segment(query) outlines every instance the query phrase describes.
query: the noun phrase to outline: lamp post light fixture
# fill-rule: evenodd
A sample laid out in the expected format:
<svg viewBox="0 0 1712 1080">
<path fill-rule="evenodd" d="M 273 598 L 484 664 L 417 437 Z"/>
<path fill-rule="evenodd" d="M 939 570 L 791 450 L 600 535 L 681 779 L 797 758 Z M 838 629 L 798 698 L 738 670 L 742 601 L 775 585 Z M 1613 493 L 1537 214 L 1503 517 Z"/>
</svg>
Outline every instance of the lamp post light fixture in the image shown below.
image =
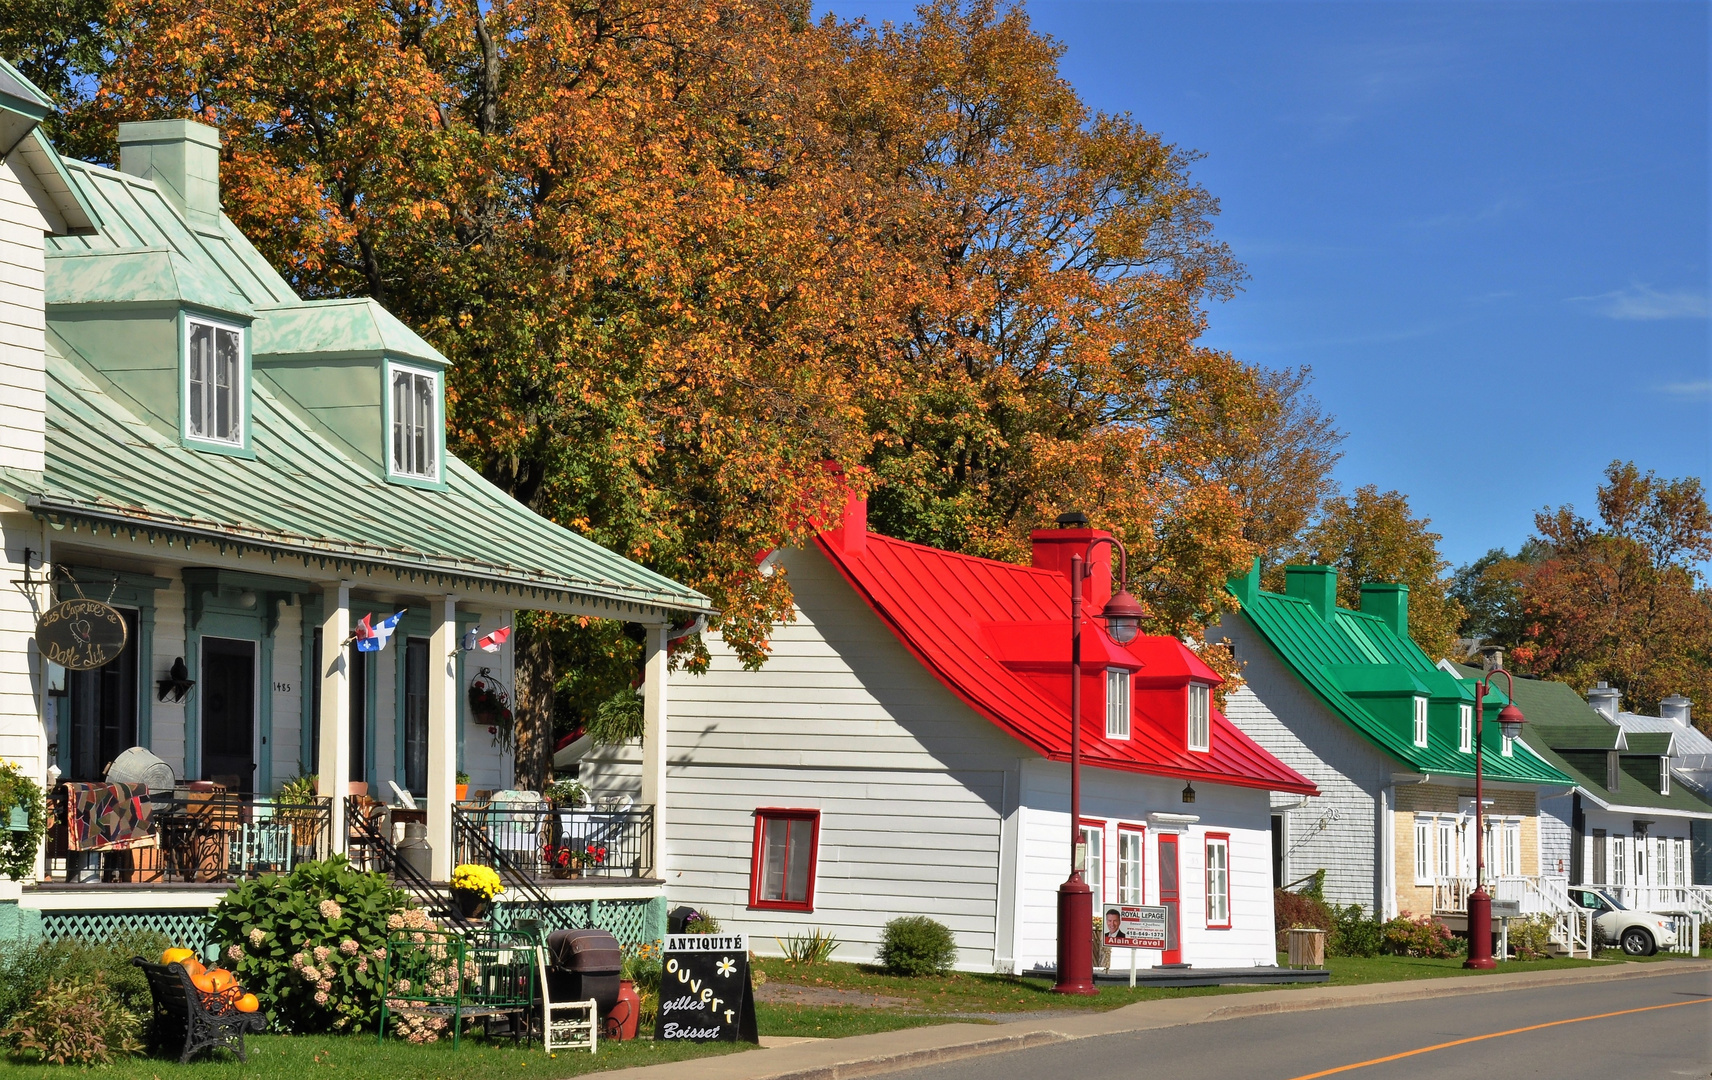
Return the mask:
<svg viewBox="0 0 1712 1080">
<path fill-rule="evenodd" d="M 1116 538 L 1107 536 L 1091 539 L 1084 554 L 1071 555 L 1071 692 L 1070 699 L 1071 767 L 1070 818 L 1071 826 L 1071 873 L 1058 892 L 1057 980 L 1053 990 L 1058 993 L 1088 995 L 1098 993 L 1093 981 L 1092 925 L 1094 916 L 1092 891 L 1082 875 L 1087 858 L 1080 831 L 1081 687 L 1081 629 L 1084 580 L 1092 574 L 1089 565 L 1096 546 L 1109 543 L 1119 554 L 1119 588 L 1099 614 L 1113 640 L 1127 646 L 1138 634 L 1143 611 L 1127 589 L 1127 550 Z"/>
<path fill-rule="evenodd" d="M 1477 682 L 1475 710 L 1475 749 L 1476 753 L 1475 804 L 1476 888 L 1468 895 L 1466 903 L 1469 946 L 1464 968 L 1488 970 L 1497 966 L 1492 954 L 1491 915 L 1491 896 L 1485 886 L 1483 772 L 1483 705 L 1494 676 L 1503 674 L 1507 683 L 1506 696 L 1508 700 L 1498 717 L 1502 737 L 1513 741 L 1519 737 L 1526 718 L 1513 702 L 1513 676 L 1501 667 L 1495 667 Z"/>
</svg>

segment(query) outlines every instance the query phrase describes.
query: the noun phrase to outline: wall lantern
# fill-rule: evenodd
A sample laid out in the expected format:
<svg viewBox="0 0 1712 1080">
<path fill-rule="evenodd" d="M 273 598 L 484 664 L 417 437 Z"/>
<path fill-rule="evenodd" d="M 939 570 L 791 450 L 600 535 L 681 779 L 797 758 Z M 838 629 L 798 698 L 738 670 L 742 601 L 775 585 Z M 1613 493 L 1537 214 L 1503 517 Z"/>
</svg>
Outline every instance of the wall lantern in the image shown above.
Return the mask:
<svg viewBox="0 0 1712 1080">
<path fill-rule="evenodd" d="M 1193 804 L 1196 800 L 1196 793 L 1191 783 L 1187 783 L 1181 794 L 1181 801 L 1186 804 Z"/>
</svg>

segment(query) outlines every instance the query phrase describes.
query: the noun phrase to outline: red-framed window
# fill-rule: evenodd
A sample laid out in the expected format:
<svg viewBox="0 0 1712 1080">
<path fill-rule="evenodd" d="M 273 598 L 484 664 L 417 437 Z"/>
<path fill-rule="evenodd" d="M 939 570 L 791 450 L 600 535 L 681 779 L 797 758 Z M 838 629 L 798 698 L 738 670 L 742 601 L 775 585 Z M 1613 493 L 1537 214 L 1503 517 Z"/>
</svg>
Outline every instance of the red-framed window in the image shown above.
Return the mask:
<svg viewBox="0 0 1712 1080">
<path fill-rule="evenodd" d="M 1218 833 L 1208 833 L 1205 837 L 1205 872 L 1206 924 L 1209 929 L 1227 929 L 1231 927 L 1230 864 L 1230 834 Z"/>
<path fill-rule="evenodd" d="M 1104 903 L 1105 867 L 1106 861 L 1104 845 L 1107 824 L 1104 820 L 1084 818 L 1079 823 L 1081 841 L 1085 848 L 1084 880 L 1088 884 L 1096 904 Z"/>
<path fill-rule="evenodd" d="M 1125 905 L 1140 905 L 1145 903 L 1145 827 L 1138 825 L 1119 823 L 1117 832 L 1118 842 L 1117 848 L 1118 888 L 1117 903 Z"/>
<path fill-rule="evenodd" d="M 749 906 L 753 908 L 813 911 L 820 811 L 807 809 L 760 808 L 755 811 L 755 825 Z"/>
</svg>

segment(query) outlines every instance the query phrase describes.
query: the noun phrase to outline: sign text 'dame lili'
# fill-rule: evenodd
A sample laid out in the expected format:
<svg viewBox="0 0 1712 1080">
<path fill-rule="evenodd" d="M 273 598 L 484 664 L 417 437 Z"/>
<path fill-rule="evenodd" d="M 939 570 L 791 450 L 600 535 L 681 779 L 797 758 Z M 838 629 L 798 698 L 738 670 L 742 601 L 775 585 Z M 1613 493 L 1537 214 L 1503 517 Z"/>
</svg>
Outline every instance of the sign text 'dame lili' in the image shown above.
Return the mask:
<svg viewBox="0 0 1712 1080">
<path fill-rule="evenodd" d="M 750 972 L 747 934 L 676 934 L 666 937 L 656 1027 L 656 1039 L 691 1042 L 742 1041 L 758 1043 Z"/>
<path fill-rule="evenodd" d="M 85 599 L 70 599 L 54 604 L 38 620 L 35 637 L 42 654 L 51 662 L 69 670 L 90 670 L 101 667 L 119 656 L 127 641 L 128 629 L 123 616 L 115 609 L 103 602 Z"/>
</svg>

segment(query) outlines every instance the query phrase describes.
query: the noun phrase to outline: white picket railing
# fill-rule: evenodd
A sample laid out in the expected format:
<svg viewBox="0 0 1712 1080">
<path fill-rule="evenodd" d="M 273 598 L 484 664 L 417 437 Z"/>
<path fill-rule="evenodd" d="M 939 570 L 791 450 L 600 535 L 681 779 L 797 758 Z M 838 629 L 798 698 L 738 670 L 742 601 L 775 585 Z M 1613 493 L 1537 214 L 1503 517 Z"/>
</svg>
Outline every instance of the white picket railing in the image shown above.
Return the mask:
<svg viewBox="0 0 1712 1080">
<path fill-rule="evenodd" d="M 1668 948 L 1668 952 L 1694 956 L 1698 955 L 1698 944 L 1702 917 L 1697 913 L 1670 915 L 1676 935 L 1676 944 Z"/>
<path fill-rule="evenodd" d="M 1515 903 L 1522 916 L 1547 915 L 1553 920 L 1549 938 L 1573 956 L 1591 957 L 1594 945 L 1593 913 L 1571 903 L 1568 893 L 1568 878 L 1560 875 L 1512 875 L 1491 879 L 1491 891 L 1494 901 Z M 1474 888 L 1473 878 L 1464 877 L 1437 878 L 1434 885 L 1434 914 L 1467 914 L 1467 894 Z"/>
</svg>

